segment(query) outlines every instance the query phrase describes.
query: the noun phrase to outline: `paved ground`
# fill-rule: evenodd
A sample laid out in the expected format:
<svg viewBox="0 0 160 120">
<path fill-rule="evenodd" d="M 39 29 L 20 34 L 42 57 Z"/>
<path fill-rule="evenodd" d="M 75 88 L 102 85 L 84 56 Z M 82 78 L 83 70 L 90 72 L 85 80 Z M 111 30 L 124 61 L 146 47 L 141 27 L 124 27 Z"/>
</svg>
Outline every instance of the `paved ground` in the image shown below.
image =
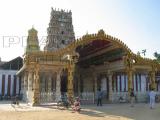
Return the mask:
<svg viewBox="0 0 160 120">
<path fill-rule="evenodd" d="M 7 102 L 0 102 L 0 120 L 160 120 L 160 104 L 156 104 L 156 108 L 154 109 L 150 109 L 148 105 L 144 103 L 136 104 L 135 107 L 130 107 L 130 104 L 105 104 L 104 106 L 100 107 L 99 107 L 92 105 L 88 105 L 82 106 L 82 111 L 79 113 L 74 113 L 70 110 L 59 110 L 55 107 L 57 106 L 46 106 L 36 107 L 32 107 L 26 104 L 23 104 L 23 103 L 18 106 L 12 105 Z"/>
</svg>

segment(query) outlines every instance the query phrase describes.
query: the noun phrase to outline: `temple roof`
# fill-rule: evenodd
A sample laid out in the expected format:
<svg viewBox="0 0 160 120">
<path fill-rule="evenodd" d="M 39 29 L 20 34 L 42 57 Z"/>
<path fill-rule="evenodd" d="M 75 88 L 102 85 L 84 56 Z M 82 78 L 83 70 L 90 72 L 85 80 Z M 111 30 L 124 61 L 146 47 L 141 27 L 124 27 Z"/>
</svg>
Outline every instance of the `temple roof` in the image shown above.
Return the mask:
<svg viewBox="0 0 160 120">
<path fill-rule="evenodd" d="M 18 70 L 22 67 L 23 63 L 23 59 L 21 57 L 17 57 L 17 58 L 11 60 L 0 65 L 0 69 L 5 70 Z"/>
<path fill-rule="evenodd" d="M 147 58 L 145 58 L 132 52 L 130 48 L 124 43 L 119 39 L 109 35 L 105 34 L 106 33 L 102 30 L 99 30 L 98 33 L 94 34 L 87 34 L 78 39 L 75 40 L 64 48 L 59 49 L 54 51 L 40 51 L 34 52 L 29 55 L 34 56 L 39 56 L 43 57 L 43 55 L 47 56 L 51 56 L 54 58 L 55 58 L 69 54 L 71 54 L 74 52 L 78 52 L 80 56 L 81 60 L 83 59 L 83 61 L 93 57 L 96 59 L 102 59 L 100 58 L 95 58 L 96 56 L 100 56 L 101 54 L 102 58 L 104 55 L 105 59 L 103 60 L 112 61 L 118 59 L 124 59 L 129 58 L 131 62 L 135 62 L 132 64 L 137 65 L 148 65 L 153 67 L 154 66 L 158 69 L 160 70 L 160 65 L 157 61 Z M 111 59 L 106 57 L 108 56 L 113 56 L 114 59 L 110 60 Z M 113 54 L 117 56 L 115 58 L 113 55 Z M 121 55 L 121 56 L 118 54 L 119 52 Z M 84 58 L 85 56 L 85 60 Z"/>
<path fill-rule="evenodd" d="M 33 26 L 32 28 L 28 30 L 28 33 L 38 33 L 38 32 Z"/>
</svg>

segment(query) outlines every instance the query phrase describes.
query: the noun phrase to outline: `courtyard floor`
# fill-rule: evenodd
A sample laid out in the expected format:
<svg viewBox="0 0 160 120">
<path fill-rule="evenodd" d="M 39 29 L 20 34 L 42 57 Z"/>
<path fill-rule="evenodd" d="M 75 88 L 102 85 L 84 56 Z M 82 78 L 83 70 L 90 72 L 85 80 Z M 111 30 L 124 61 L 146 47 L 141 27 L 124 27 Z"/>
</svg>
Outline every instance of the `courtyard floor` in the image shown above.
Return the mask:
<svg viewBox="0 0 160 120">
<path fill-rule="evenodd" d="M 160 104 L 156 104 L 156 108 L 154 109 L 150 109 L 148 105 L 148 104 L 143 103 L 139 103 L 134 106 L 135 107 L 130 107 L 130 104 L 106 104 L 101 107 L 99 107 L 92 105 L 86 105 L 82 106 L 82 111 L 79 113 L 73 113 L 72 110 L 60 110 L 55 107 L 57 106 L 51 106 L 46 105 L 39 107 L 32 107 L 26 104 L 22 103 L 18 106 L 13 105 L 9 104 L 11 102 L 0 102 L 0 120 L 160 120 Z"/>
</svg>

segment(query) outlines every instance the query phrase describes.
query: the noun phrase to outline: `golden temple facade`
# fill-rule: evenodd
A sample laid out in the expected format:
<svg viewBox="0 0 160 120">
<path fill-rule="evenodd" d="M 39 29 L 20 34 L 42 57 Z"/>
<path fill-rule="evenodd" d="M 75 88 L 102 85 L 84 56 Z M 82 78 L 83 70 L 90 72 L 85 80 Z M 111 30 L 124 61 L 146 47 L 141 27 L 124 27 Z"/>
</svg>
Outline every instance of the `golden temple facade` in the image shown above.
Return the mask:
<svg viewBox="0 0 160 120">
<path fill-rule="evenodd" d="M 24 62 L 23 66 L 17 74 L 22 76 L 22 87 L 23 99 L 33 105 L 38 105 L 41 103 L 42 93 L 52 93 L 50 96 L 50 100 L 47 100 L 53 102 L 59 99 L 59 96 L 63 93 L 67 93 L 69 97 L 76 96 L 80 96 L 85 99 L 85 97 L 89 97 L 88 102 L 94 103 L 96 96 L 96 92 L 98 88 L 102 89 L 106 95 L 103 101 L 114 102 L 118 101 L 118 97 L 123 96 L 127 99 L 129 99 L 128 95 L 132 87 L 137 94 L 139 101 L 144 101 L 146 95 L 150 88 L 155 88 L 158 92 L 159 88 L 159 82 L 156 82 L 156 77 L 157 73 L 160 69 L 159 63 L 153 60 L 145 58 L 135 54 L 120 40 L 109 35 L 106 35 L 104 31 L 100 30 L 97 34 L 89 34 L 82 36 L 82 38 L 76 40 L 64 48 L 53 51 L 40 51 L 39 49 L 35 50 L 34 48 L 30 47 L 32 52 L 26 52 L 24 55 Z M 28 39 L 32 38 L 36 38 L 37 35 L 29 33 Z M 33 27 L 32 30 L 34 32 Z M 34 39 L 30 40 L 33 41 Z"/>
<path fill-rule="evenodd" d="M 141 102 L 147 100 L 147 95 L 150 88 L 154 88 L 160 94 L 160 83 L 158 77 L 158 73 L 160 70 L 160 64 L 156 61 L 151 59 L 145 58 L 135 54 L 129 49 L 127 45 L 120 40 L 112 36 L 106 34 L 103 30 L 99 30 L 97 34 L 87 34 L 78 39 L 67 42 L 66 46 L 61 47 L 58 49 L 41 51 L 39 46 L 38 37 L 37 38 L 38 31 L 33 28 L 28 31 L 27 45 L 23 60 L 23 67 L 18 71 L 17 75 L 21 76 L 21 92 L 23 95 L 23 100 L 33 105 L 37 105 L 45 103 L 54 102 L 59 101 L 61 95 L 67 94 L 69 98 L 79 96 L 84 104 L 95 103 L 97 89 L 101 89 L 104 94 L 103 101 L 113 103 L 118 102 L 120 97 L 124 99 L 126 102 L 129 101 L 129 94 L 132 88 L 136 94 L 137 101 Z M 61 38 L 64 38 L 67 29 L 63 26 L 61 25 L 63 32 L 60 32 L 62 36 Z M 74 38 L 74 34 L 72 24 L 71 27 L 71 37 Z M 51 35 L 47 45 L 51 47 L 49 42 L 52 42 Z M 59 33 L 55 36 L 57 42 L 59 35 Z M 64 44 L 64 40 L 63 39 L 60 41 Z M 53 31 L 51 26 L 49 31 Z M 65 15 L 64 11 L 61 12 Z M 59 46 L 61 44 L 58 42 Z M 72 22 L 68 22 L 68 24 Z"/>
</svg>

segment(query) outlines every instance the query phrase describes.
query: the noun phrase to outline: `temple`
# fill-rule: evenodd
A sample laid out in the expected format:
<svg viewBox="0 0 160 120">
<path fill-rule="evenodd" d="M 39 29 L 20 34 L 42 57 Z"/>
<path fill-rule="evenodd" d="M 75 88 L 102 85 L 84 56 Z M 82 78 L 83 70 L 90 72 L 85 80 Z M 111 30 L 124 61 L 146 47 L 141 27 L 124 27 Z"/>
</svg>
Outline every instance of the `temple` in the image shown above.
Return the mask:
<svg viewBox="0 0 160 120">
<path fill-rule="evenodd" d="M 60 42 L 61 39 L 53 44 L 54 41 L 52 36 L 48 32 L 48 37 L 44 51 L 40 51 L 38 42 L 37 31 L 33 28 L 28 32 L 27 47 L 24 56 L 23 66 L 17 73 L 18 76 L 21 76 L 21 91 L 23 94 L 23 100 L 29 103 L 34 106 L 39 104 L 58 101 L 61 94 L 67 93 L 68 97 L 79 96 L 83 103 L 89 103 L 94 104 L 96 96 L 96 91 L 100 88 L 104 92 L 104 96 L 103 101 L 113 103 L 118 102 L 119 98 L 123 97 L 126 101 L 129 100 L 129 94 L 132 88 L 135 91 L 138 102 L 143 102 L 147 100 L 147 94 L 150 88 L 154 88 L 158 92 L 160 92 L 160 85 L 159 81 L 160 65 L 157 61 L 150 59 L 141 57 L 140 55 L 135 54 L 120 40 L 112 36 L 106 34 L 103 30 L 99 30 L 96 34 L 87 34 L 78 39 L 73 40 L 73 30 L 71 37 L 67 37 L 68 42 L 65 45 L 63 41 Z M 59 34 L 59 38 L 64 37 L 64 34 Z M 50 25 L 47 31 L 50 31 L 52 27 Z M 58 13 L 52 10 L 51 14 Z M 55 32 L 59 30 L 53 29 Z M 52 14 L 50 19 L 53 19 Z M 63 18 L 63 15 L 58 17 Z M 56 45 L 60 46 L 62 47 L 56 47 Z M 62 20 L 61 23 L 65 23 Z M 61 12 L 65 11 L 58 11 Z"/>
</svg>

